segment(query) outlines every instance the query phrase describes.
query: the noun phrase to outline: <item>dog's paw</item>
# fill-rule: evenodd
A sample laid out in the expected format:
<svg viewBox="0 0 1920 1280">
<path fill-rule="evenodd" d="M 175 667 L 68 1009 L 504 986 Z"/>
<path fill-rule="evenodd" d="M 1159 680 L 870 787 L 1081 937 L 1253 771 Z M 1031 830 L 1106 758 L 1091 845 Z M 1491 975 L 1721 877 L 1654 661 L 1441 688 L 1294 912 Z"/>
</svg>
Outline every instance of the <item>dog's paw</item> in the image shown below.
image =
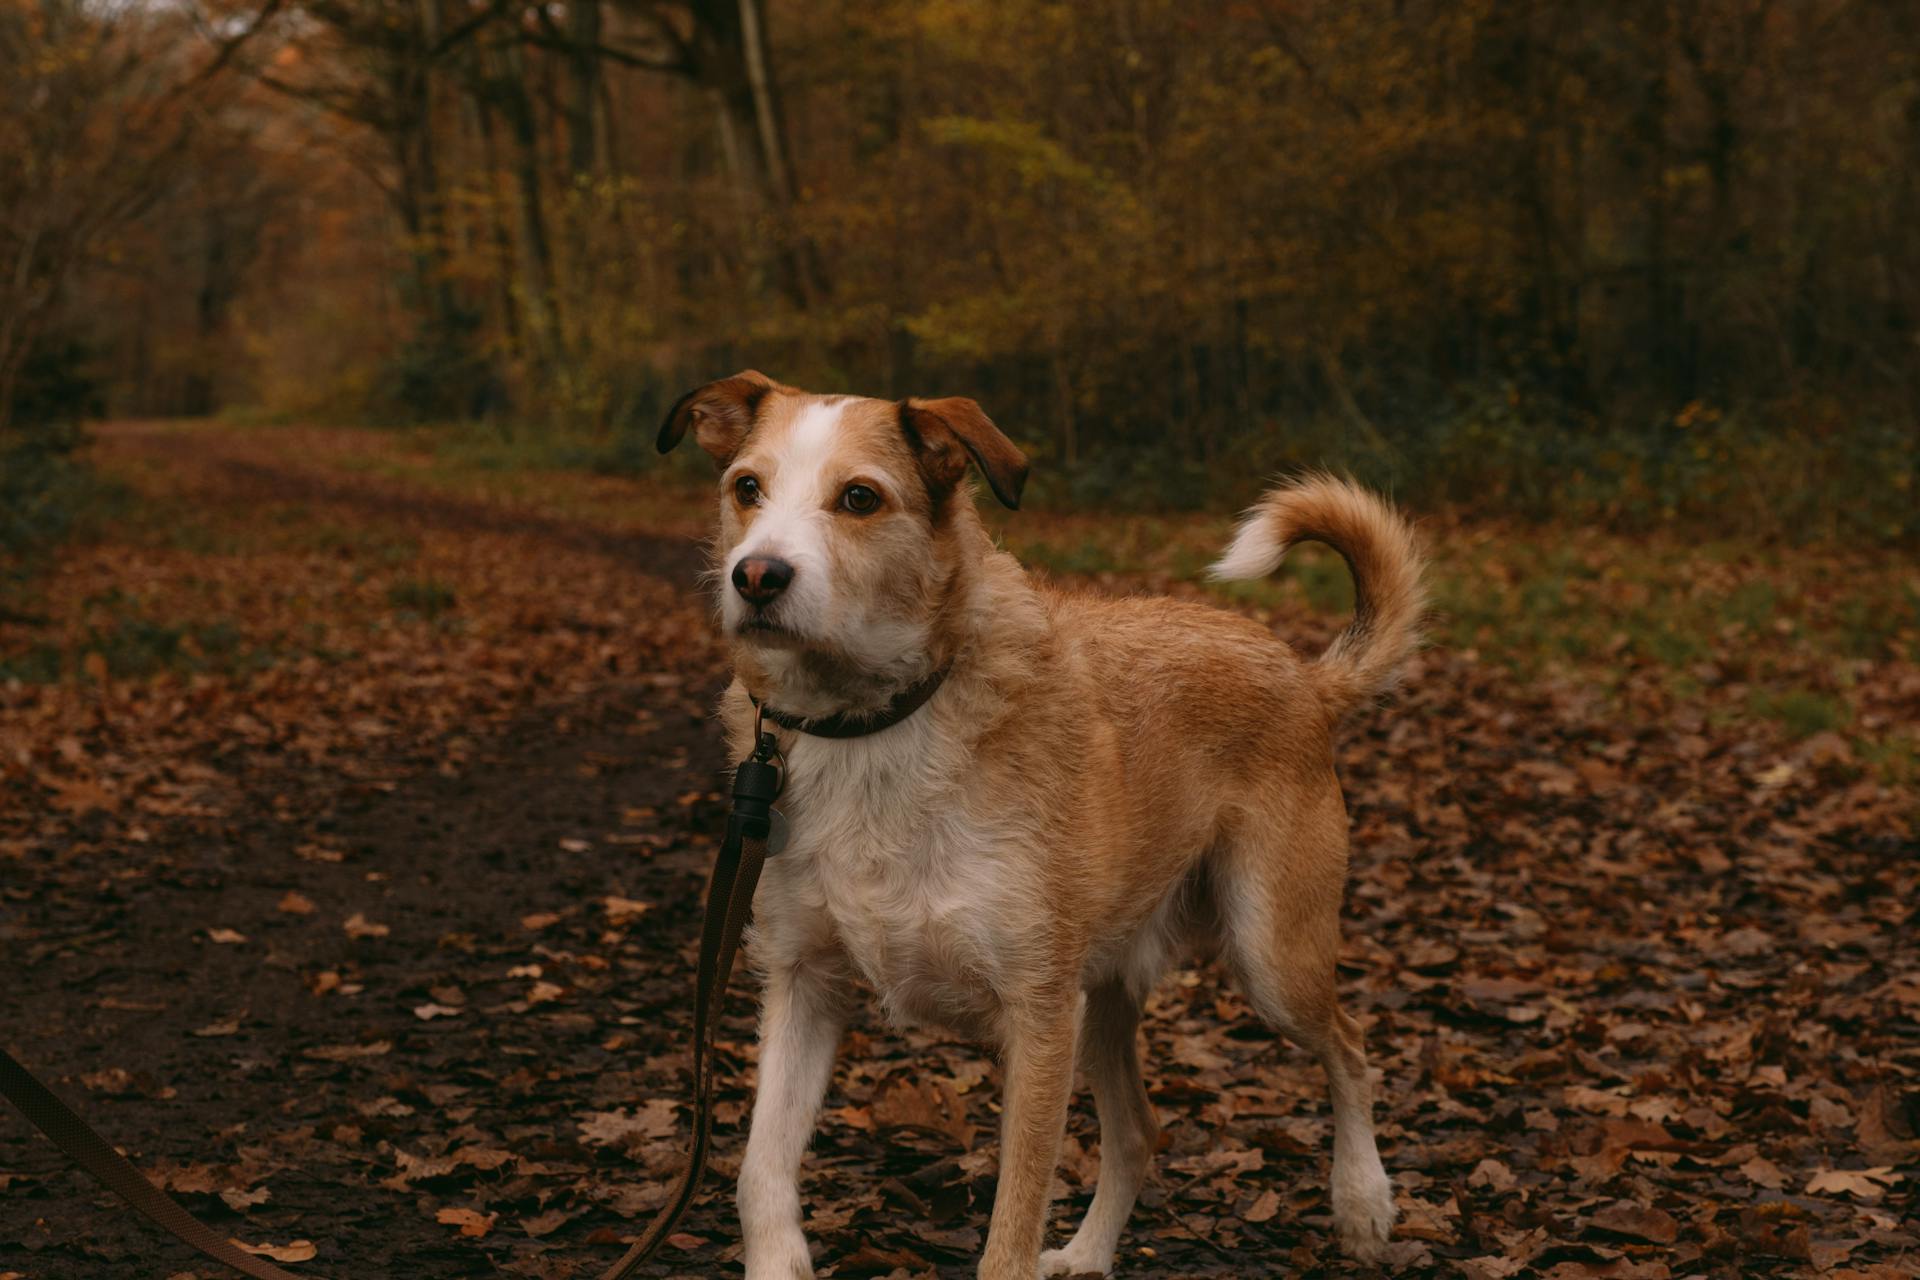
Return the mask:
<svg viewBox="0 0 1920 1280">
<path fill-rule="evenodd" d="M 1332 1196 L 1334 1213 L 1344 1251 L 1351 1257 L 1364 1262 L 1379 1261 L 1390 1238 L 1392 1225 L 1397 1215 L 1391 1183 L 1376 1157 L 1362 1168 L 1345 1171 L 1336 1169 Z"/>
<path fill-rule="evenodd" d="M 796 1230 L 771 1239 L 764 1237 L 753 1239 L 747 1247 L 745 1261 L 745 1280 L 816 1280 L 804 1234 Z"/>
<path fill-rule="evenodd" d="M 1090 1251 L 1076 1250 L 1077 1240 L 1065 1248 L 1046 1251 L 1041 1255 L 1039 1273 L 1041 1277 L 1071 1277 L 1106 1276 L 1111 1273 L 1113 1261 L 1111 1254 L 1103 1258 L 1090 1256 Z"/>
</svg>

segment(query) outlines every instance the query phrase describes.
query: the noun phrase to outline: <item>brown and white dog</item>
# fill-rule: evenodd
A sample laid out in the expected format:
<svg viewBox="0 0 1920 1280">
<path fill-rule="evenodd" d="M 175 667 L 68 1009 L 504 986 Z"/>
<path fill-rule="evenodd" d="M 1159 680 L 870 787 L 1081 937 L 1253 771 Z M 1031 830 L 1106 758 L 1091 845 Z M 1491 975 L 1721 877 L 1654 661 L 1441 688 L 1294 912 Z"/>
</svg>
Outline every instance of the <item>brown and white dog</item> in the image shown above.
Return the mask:
<svg viewBox="0 0 1920 1280">
<path fill-rule="evenodd" d="M 1156 1147 L 1157 1121 L 1140 1077 L 1135 1034 L 1143 999 L 1179 952 L 1220 952 L 1263 1019 L 1316 1054 L 1329 1074 L 1335 1126 L 1331 1201 L 1345 1248 L 1362 1259 L 1380 1253 L 1396 1211 L 1376 1146 L 1361 1029 L 1337 1004 L 1335 969 L 1349 830 L 1330 745 L 1341 717 L 1388 686 L 1415 645 L 1423 600 L 1420 556 L 1408 526 L 1375 496 L 1324 477 L 1274 489 L 1250 512 L 1214 575 L 1250 579 L 1272 573 L 1293 541 L 1319 539 L 1339 549 L 1356 575 L 1355 620 L 1318 661 L 1304 661 L 1262 627 L 1240 615 L 1165 598 L 1102 599 L 1037 585 L 986 533 L 963 475 L 971 459 L 1002 503 L 1017 506 L 1027 460 L 970 399 L 880 400 L 809 394 L 748 371 L 689 392 L 659 434 L 663 452 L 689 432 L 722 466 L 715 562 L 720 612 L 736 671 L 721 711 L 736 751 L 751 746 L 752 696 L 792 719 L 884 713 L 898 694 L 948 672 L 927 704 L 883 732 L 842 739 L 783 733 L 790 846 L 768 862 L 756 896 L 750 955 L 764 982 L 758 1090 L 738 1190 L 748 1280 L 812 1277 L 797 1179 L 858 985 L 870 986 L 891 1018 L 936 1024 L 995 1046 L 1005 1069 L 999 1184 L 979 1276 L 996 1280 L 1106 1272 Z M 1042 1253 L 1049 1195 L 1078 1064 L 1092 1084 L 1100 1127 L 1100 1181 L 1085 1220 L 1066 1247 Z"/>
</svg>

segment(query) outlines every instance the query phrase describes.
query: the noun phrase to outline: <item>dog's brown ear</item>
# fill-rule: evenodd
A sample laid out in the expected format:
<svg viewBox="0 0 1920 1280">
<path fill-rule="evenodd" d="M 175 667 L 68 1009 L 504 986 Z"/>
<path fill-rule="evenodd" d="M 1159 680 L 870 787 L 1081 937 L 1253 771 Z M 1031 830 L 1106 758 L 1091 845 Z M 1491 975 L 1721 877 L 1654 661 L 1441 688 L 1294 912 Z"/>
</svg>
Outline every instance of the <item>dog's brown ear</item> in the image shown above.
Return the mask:
<svg viewBox="0 0 1920 1280">
<path fill-rule="evenodd" d="M 900 402 L 901 424 L 931 490 L 937 493 L 949 490 L 960 481 L 969 457 L 977 464 L 996 498 L 1009 509 L 1017 509 L 1030 466 L 1025 456 L 990 420 L 975 400 L 962 397 L 927 399 L 914 397 Z"/>
<path fill-rule="evenodd" d="M 685 394 L 671 407 L 655 442 L 660 453 L 671 451 L 692 427 L 697 443 L 725 467 L 738 451 L 752 425 L 756 408 L 763 397 L 778 384 L 758 371 L 748 370 L 704 385 Z"/>
</svg>

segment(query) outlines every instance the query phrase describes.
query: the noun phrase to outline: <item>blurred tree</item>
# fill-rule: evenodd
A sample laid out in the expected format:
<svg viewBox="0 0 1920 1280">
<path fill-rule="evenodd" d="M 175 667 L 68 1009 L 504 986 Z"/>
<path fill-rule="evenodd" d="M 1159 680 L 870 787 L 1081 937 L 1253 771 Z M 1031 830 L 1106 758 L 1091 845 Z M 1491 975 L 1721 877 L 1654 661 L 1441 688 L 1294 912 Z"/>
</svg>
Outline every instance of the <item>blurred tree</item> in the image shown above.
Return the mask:
<svg viewBox="0 0 1920 1280">
<path fill-rule="evenodd" d="M 745 362 L 822 385 L 905 392 L 972 390 L 1086 490 L 1194 498 L 1216 478 L 1327 456 L 1397 482 L 1480 496 L 1527 460 L 1700 482 L 1692 469 L 1745 454 L 1688 426 L 1726 417 L 1761 442 L 1810 449 L 1848 423 L 1884 424 L 1920 444 L 1920 20 L 1903 0 L 1450 0 L 1242 0 L 1210 6 L 1150 0 L 288 0 L 245 62 L 281 95 L 268 122 L 248 114 L 228 138 L 306 131 L 339 155 L 271 205 L 322 232 L 254 261 L 244 252 L 268 198 L 228 185 L 239 207 L 204 225 L 229 243 L 201 265 L 266 332 L 201 324 L 203 343 L 247 344 L 284 367 L 326 350 L 349 365 L 335 381 L 378 411 L 493 412 L 607 428 L 644 422 L 677 383 Z M 391 236 L 369 236 L 373 207 L 343 208 L 340 163 L 369 176 L 390 205 Z M 15 5 L 16 59 L 60 44 L 22 0 Z M 19 80 L 5 129 L 53 131 Z M 262 308 L 271 274 L 307 287 L 304 307 Z M 38 143 L 95 159 L 114 144 L 105 133 Z M 358 344 L 337 337 L 339 315 L 369 315 L 376 335 Z M 185 205 L 136 204 L 157 237 Z"/>
<path fill-rule="evenodd" d="M 69 0 L 0 0 L 0 427 L 7 425 L 22 367 L 43 336 L 74 273 L 107 249 L 110 238 L 149 211 L 191 168 L 204 119 L 231 91 L 232 79 L 223 73 L 232 54 L 272 11 L 239 28 L 209 55 L 182 39 L 188 28 L 179 12 Z"/>
</svg>

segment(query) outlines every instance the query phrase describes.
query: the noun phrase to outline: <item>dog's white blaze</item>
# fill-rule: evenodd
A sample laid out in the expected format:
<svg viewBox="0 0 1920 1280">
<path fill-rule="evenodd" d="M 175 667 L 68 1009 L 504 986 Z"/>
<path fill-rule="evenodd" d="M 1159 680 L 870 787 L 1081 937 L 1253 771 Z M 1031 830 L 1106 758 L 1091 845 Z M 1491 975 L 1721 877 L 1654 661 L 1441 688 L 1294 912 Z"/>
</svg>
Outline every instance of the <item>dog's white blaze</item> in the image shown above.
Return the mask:
<svg viewBox="0 0 1920 1280">
<path fill-rule="evenodd" d="M 794 581 L 780 607 L 789 625 L 809 631 L 830 614 L 831 601 L 826 541 L 832 517 L 824 493 L 844 399 L 812 401 L 802 408 L 774 454 L 768 474 L 762 478 L 763 504 L 746 537 L 732 550 L 725 566 L 723 581 L 729 580 L 735 566 L 743 559 L 759 556 L 784 560 L 794 569 Z M 723 593 L 723 618 L 730 632 L 745 619 L 747 609 L 737 594 L 729 590 Z"/>
<path fill-rule="evenodd" d="M 770 475 L 763 478 L 763 508 L 727 566 L 749 556 L 772 556 L 793 562 L 796 556 L 823 552 L 824 510 L 824 485 L 844 401 L 812 401 L 800 411 L 774 456 Z"/>
<path fill-rule="evenodd" d="M 811 461 L 816 470 L 824 463 L 836 439 L 839 419 L 846 402 L 845 398 L 825 398 L 808 402 L 789 429 L 786 456 L 799 460 Z"/>
<path fill-rule="evenodd" d="M 793 581 L 769 616 L 787 628 L 833 649 L 840 657 L 869 672 L 904 685 L 921 676 L 927 633 L 924 622 L 879 617 L 866 599 L 845 593 L 834 579 L 834 547 L 839 487 L 855 477 L 875 484 L 898 501 L 906 491 L 903 481 L 875 461 L 847 457 L 840 422 L 848 398 L 814 400 L 801 407 L 770 455 L 758 457 L 755 467 L 739 466 L 738 472 L 758 468 L 764 496 L 747 533 L 727 555 L 721 582 L 729 582 L 735 565 L 751 556 L 783 560 L 793 568 Z M 721 616 L 728 632 L 736 632 L 751 612 L 735 591 L 722 590 Z M 768 652 L 764 659 L 776 676 L 791 672 L 799 654 Z M 823 714 L 835 707 L 817 708 L 790 697 L 785 709 L 800 714 Z"/>
</svg>

